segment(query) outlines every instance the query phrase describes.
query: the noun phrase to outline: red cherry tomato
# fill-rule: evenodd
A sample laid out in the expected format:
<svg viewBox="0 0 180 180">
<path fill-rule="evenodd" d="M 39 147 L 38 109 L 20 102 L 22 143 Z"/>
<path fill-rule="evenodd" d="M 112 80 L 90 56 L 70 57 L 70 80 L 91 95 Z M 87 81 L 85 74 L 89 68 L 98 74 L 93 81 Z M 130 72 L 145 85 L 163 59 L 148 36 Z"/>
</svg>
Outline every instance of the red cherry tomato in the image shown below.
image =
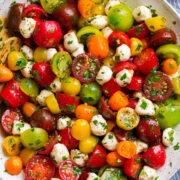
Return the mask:
<svg viewBox="0 0 180 180">
<path fill-rule="evenodd" d="M 131 81 L 130 84 L 129 84 L 125 87 L 130 90 L 139 91 L 141 90 L 143 82 L 143 79 L 139 76 L 134 76 Z"/>
<path fill-rule="evenodd" d="M 141 119 L 136 129 L 137 135 L 141 140 L 147 143 L 152 143 L 156 142 L 158 143 L 161 138 L 161 133 L 158 121 L 153 117 L 150 117 L 149 116 L 145 117 L 141 118 Z"/>
<path fill-rule="evenodd" d="M 78 180 L 87 180 L 87 179 L 89 175 L 88 173 L 92 172 L 91 171 L 91 169 L 89 168 L 85 167 L 80 176 Z"/>
<path fill-rule="evenodd" d="M 143 165 L 142 160 L 143 162 L 142 157 L 142 155 L 135 155 L 133 158 L 129 159 L 126 160 L 124 166 L 123 170 L 126 175 L 135 179 L 138 179 L 138 177 L 140 173 L 140 172 L 142 169 Z"/>
<path fill-rule="evenodd" d="M 32 48 L 35 46 L 35 43 L 32 36 L 29 38 L 25 38 L 21 36 L 21 37 L 23 44 L 24 44 Z"/>
<path fill-rule="evenodd" d="M 49 17 L 48 16 L 48 14 L 46 12 L 40 5 L 36 4 L 32 4 L 28 6 L 23 10 L 22 17 L 22 18 L 27 17 L 33 18 L 37 18 L 41 19 Z"/>
<path fill-rule="evenodd" d="M 67 129 L 63 129 L 59 131 L 59 134 L 61 138 L 60 142 L 65 145 L 68 149 L 69 150 L 77 148 L 77 147 L 79 143 L 79 141 L 72 137 L 71 132 L 71 128 L 65 128 Z"/>
<path fill-rule="evenodd" d="M 141 39 L 146 37 L 149 33 L 150 32 L 148 28 L 145 23 L 142 23 L 138 25 L 131 29 L 127 32 L 128 36 L 133 37 L 135 37 Z"/>
<path fill-rule="evenodd" d="M 51 84 L 52 83 L 56 76 L 55 75 L 52 71 L 49 63 L 47 62 L 38 62 L 40 63 L 35 63 L 33 66 L 32 71 L 32 75 L 33 73 L 34 78 L 37 82 L 38 83 L 42 86 L 46 86 Z"/>
<path fill-rule="evenodd" d="M 7 133 L 12 134 L 12 130 L 14 121 L 21 121 L 23 117 L 22 116 L 22 115 L 18 109 L 8 108 L 10 109 L 6 109 L 6 110 L 3 114 L 1 119 L 1 123 L 3 128 Z"/>
<path fill-rule="evenodd" d="M 120 91 L 121 89 L 121 88 L 117 83 L 114 78 L 111 78 L 111 80 L 101 86 L 101 89 L 105 96 L 110 97 L 117 91 Z"/>
<path fill-rule="evenodd" d="M 108 38 L 109 44 L 114 47 L 117 47 L 123 44 L 125 44 L 130 47 L 130 40 L 127 34 L 121 31 L 116 31 L 112 32 Z"/>
<path fill-rule="evenodd" d="M 26 175 L 26 179 L 29 180 L 38 180 L 42 179 L 45 180 L 50 180 L 53 176 L 54 178 L 55 171 L 55 167 L 53 162 L 49 157 L 42 155 L 36 155 L 29 160 L 25 170 Z"/>
<path fill-rule="evenodd" d="M 143 154 L 143 158 L 144 162 L 150 166 L 151 167 L 157 169 L 161 167 L 165 164 L 166 159 L 166 155 L 165 148 L 161 145 L 157 145 L 155 146 L 154 146 L 150 148 Z"/>
<path fill-rule="evenodd" d="M 29 96 L 28 96 L 20 90 L 19 83 L 15 80 L 11 80 L 7 85 L 6 84 L 2 90 L 1 95 L 1 97 L 5 100 L 6 100 L 9 106 L 12 107 L 16 108 L 21 106 L 25 104 L 25 101 L 26 103 L 29 99 Z"/>
<path fill-rule="evenodd" d="M 66 50 L 63 44 L 58 44 L 57 43 L 56 48 L 58 51 L 58 52 L 65 51 L 66 51 Z"/>
<path fill-rule="evenodd" d="M 100 115 L 101 113 L 103 117 L 107 119 L 111 119 L 109 120 L 115 119 L 116 115 L 115 112 L 114 112 L 111 110 L 109 105 L 108 104 L 108 99 L 106 99 L 106 98 L 102 96 L 100 100 L 99 101 L 98 108 Z"/>
<path fill-rule="evenodd" d="M 93 152 L 88 163 L 87 162 L 87 167 L 98 168 L 102 167 L 102 166 L 106 165 L 106 158 L 107 154 L 105 150 L 102 146 L 98 145 L 97 145 L 95 150 Z"/>
<path fill-rule="evenodd" d="M 152 48 L 148 48 L 144 50 L 139 54 L 139 55 L 134 58 L 134 63 L 138 66 L 140 70 L 143 74 L 147 74 L 150 73 L 151 70 L 156 67 L 157 69 L 159 65 L 159 62 L 155 52 Z"/>
<path fill-rule="evenodd" d="M 129 102 L 127 107 L 129 107 L 133 109 L 135 109 L 138 101 L 134 99 L 129 99 L 128 102 Z"/>
<path fill-rule="evenodd" d="M 65 114 L 69 114 L 74 113 L 75 110 L 79 103 L 80 99 L 80 97 L 76 96 L 71 96 L 67 94 L 57 93 L 57 100 L 62 113 Z"/>
<path fill-rule="evenodd" d="M 63 180 L 78 180 L 81 173 L 78 172 L 81 171 L 78 167 L 78 166 L 73 163 L 72 161 L 68 160 L 65 161 L 60 163 L 59 167 L 59 171 L 60 179 Z"/>
<path fill-rule="evenodd" d="M 61 39 L 62 35 L 61 29 L 59 25 L 56 21 L 47 21 L 43 22 L 42 22 L 38 24 L 37 23 L 33 36 L 34 40 L 38 46 L 45 47 L 49 48 L 57 44 L 58 44 Z"/>
</svg>

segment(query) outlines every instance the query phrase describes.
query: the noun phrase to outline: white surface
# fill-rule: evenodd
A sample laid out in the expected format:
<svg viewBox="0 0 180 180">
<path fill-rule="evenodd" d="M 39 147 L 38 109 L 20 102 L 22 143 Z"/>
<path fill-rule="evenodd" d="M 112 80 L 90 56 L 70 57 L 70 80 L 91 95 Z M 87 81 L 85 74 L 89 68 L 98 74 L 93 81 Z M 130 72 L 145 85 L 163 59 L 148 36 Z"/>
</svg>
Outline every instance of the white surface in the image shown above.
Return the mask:
<svg viewBox="0 0 180 180">
<path fill-rule="evenodd" d="M 180 31 L 179 33 L 180 25 L 180 17 L 173 11 L 171 7 L 167 5 L 164 0 L 125 0 L 125 2 L 130 8 L 134 8 L 140 5 L 152 5 L 154 9 L 156 9 L 159 15 L 163 15 L 167 17 L 168 22 L 167 20 L 168 27 L 172 28 L 176 33 L 176 34 L 178 38 L 179 45 L 180 43 Z M 173 146 L 166 149 L 167 155 L 167 159 L 166 163 L 164 167 L 158 170 L 157 175 L 158 176 L 159 176 L 158 180 L 169 180 L 172 175 L 177 171 L 180 166 L 180 159 L 179 161 L 180 155 L 180 150 L 174 151 Z M 4 164 L 7 158 L 2 151 L 2 149 L 0 146 L 0 180 L 24 180 L 25 178 L 23 172 L 21 175 L 17 176 L 11 176 L 4 172 Z M 6 16 L 9 9 L 9 6 L 12 1 L 13 3 L 13 0 L 0 0 L 0 16 Z M 2 145 L 3 138 L 3 133 L 1 129 L 0 130 L 0 144 Z M 16 2 L 25 2 L 25 0 L 16 0 Z M 180 125 L 175 128 L 175 129 L 180 131 Z M 179 139 L 176 140 L 180 142 L 180 133 L 178 133 L 178 135 Z M 173 21 L 177 21 L 176 25 L 173 25 Z M 172 162 L 172 167 L 169 166 L 170 162 Z"/>
</svg>

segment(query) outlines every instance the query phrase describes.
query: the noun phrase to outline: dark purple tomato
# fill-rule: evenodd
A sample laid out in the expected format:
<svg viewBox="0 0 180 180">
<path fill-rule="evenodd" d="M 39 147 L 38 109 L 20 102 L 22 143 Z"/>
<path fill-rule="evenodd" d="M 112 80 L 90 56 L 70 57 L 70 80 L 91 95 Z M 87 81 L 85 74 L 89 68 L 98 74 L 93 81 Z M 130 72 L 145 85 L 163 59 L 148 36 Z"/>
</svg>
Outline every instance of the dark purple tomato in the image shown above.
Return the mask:
<svg viewBox="0 0 180 180">
<path fill-rule="evenodd" d="M 55 117 L 49 110 L 45 109 L 38 109 L 40 110 L 35 111 L 31 117 L 30 120 L 30 124 L 34 127 L 39 127 L 44 129 L 49 133 L 53 131 L 56 127 L 56 121 Z"/>
<path fill-rule="evenodd" d="M 54 19 L 59 22 L 60 26 L 61 26 L 62 30 L 67 31 L 73 29 L 77 24 L 79 16 L 78 12 L 75 7 L 75 6 L 71 5 L 73 4 L 63 3 L 65 4 L 62 4 L 54 10 L 53 15 Z"/>
</svg>

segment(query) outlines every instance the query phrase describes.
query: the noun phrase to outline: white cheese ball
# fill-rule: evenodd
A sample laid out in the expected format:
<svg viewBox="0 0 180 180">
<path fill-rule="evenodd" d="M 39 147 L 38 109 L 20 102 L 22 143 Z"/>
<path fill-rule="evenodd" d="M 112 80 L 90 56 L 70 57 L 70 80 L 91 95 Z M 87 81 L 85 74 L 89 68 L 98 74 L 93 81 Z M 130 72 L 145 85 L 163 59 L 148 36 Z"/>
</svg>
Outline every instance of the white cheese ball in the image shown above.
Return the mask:
<svg viewBox="0 0 180 180">
<path fill-rule="evenodd" d="M 118 4 L 120 4 L 120 0 L 109 0 L 106 5 L 105 8 L 105 12 L 107 16 L 108 14 L 108 13 L 111 8 L 112 7 Z"/>
<path fill-rule="evenodd" d="M 23 19 L 20 23 L 19 28 L 21 35 L 25 38 L 30 38 L 34 31 L 35 30 L 36 22 L 33 18 L 28 18 L 27 17 L 23 18 Z"/>
<path fill-rule="evenodd" d="M 74 31 L 72 31 L 64 35 L 64 46 L 68 51 L 72 53 L 78 49 L 79 45 L 79 43 L 76 35 Z"/>
<path fill-rule="evenodd" d="M 56 144 L 55 144 L 51 153 L 50 154 L 50 155 L 52 159 L 55 163 L 56 164 L 58 165 L 62 162 L 68 159 L 69 159 L 69 152 L 67 148 L 64 144 L 58 143 Z"/>
<path fill-rule="evenodd" d="M 136 8 L 133 10 L 133 15 L 136 21 L 137 22 L 141 22 L 146 20 L 147 19 L 152 18 L 152 14 L 150 9 L 145 6 L 140 6 Z"/>
<path fill-rule="evenodd" d="M 108 25 L 106 28 L 105 26 L 104 30 L 103 28 L 101 32 L 103 33 L 104 37 L 106 37 L 108 39 L 110 35 L 113 31 Z"/>
<path fill-rule="evenodd" d="M 79 42 L 78 47 L 72 54 L 73 57 L 76 57 L 81 54 L 85 53 L 84 46 L 84 45 L 80 43 Z"/>
<path fill-rule="evenodd" d="M 156 170 L 155 169 L 148 166 L 144 166 L 140 173 L 139 178 L 139 180 L 153 180 L 156 176 Z"/>
<path fill-rule="evenodd" d="M 103 116 L 99 114 L 99 115 L 92 116 L 94 117 L 91 119 L 90 125 L 92 133 L 97 136 L 104 136 L 106 134 L 107 130 L 107 125 L 106 120 L 102 117 Z"/>
<path fill-rule="evenodd" d="M 101 85 L 102 85 L 110 80 L 112 77 L 113 72 L 112 71 L 108 66 L 101 66 L 101 67 L 96 77 L 96 81 Z"/>
<path fill-rule="evenodd" d="M 172 129 L 172 128 L 168 128 L 164 130 L 163 133 L 162 137 L 162 141 L 165 146 L 169 146 L 173 145 L 173 141 L 174 143 L 176 133 L 175 130 Z"/>
<path fill-rule="evenodd" d="M 131 81 L 134 74 L 134 71 L 133 70 L 123 69 L 123 70 L 119 72 L 116 74 L 116 78 L 115 78 L 117 83 L 120 87 L 124 87 L 128 85 L 128 83 L 129 85 Z"/>
<path fill-rule="evenodd" d="M 67 128 L 70 128 L 72 126 L 72 122 L 71 118 L 70 118 L 67 116 L 64 116 L 60 117 L 57 121 L 57 129 L 60 130 Z"/>
<path fill-rule="evenodd" d="M 137 139 L 136 140 L 132 140 L 132 142 L 136 145 L 137 149 L 137 154 L 144 152 L 148 149 L 148 144 L 144 143 L 144 142 Z"/>
<path fill-rule="evenodd" d="M 34 55 L 33 49 L 32 49 L 26 45 L 23 45 L 20 49 L 20 50 L 23 54 L 27 60 L 33 60 L 33 55 L 34 57 L 33 53 Z"/>
<path fill-rule="evenodd" d="M 53 94 L 51 91 L 47 90 L 43 89 L 45 90 L 42 90 L 38 96 L 36 97 L 36 101 L 42 106 L 46 106 L 46 98 L 52 94 Z"/>
<path fill-rule="evenodd" d="M 151 116 L 155 115 L 155 111 L 154 104 L 150 100 L 143 97 L 141 98 L 140 98 L 136 106 L 135 111 L 140 115 L 147 115 Z"/>
<path fill-rule="evenodd" d="M 70 157 L 72 161 L 73 162 L 78 165 L 78 166 L 83 167 L 85 166 L 88 160 L 88 154 L 84 154 L 80 152 L 81 151 L 77 149 L 73 149 L 72 151 L 71 149 L 70 156 Z"/>
<path fill-rule="evenodd" d="M 24 131 L 31 128 L 31 125 L 27 123 L 19 121 L 14 121 L 12 130 L 12 134 L 15 135 L 19 135 L 23 133 Z"/>
<path fill-rule="evenodd" d="M 32 72 L 32 68 L 34 64 L 34 62 L 32 61 L 28 61 L 26 65 L 21 71 L 22 75 L 27 78 L 33 78 Z"/>
<path fill-rule="evenodd" d="M 115 151 L 118 144 L 118 141 L 114 133 L 113 132 L 109 132 L 109 134 L 108 132 L 104 138 L 103 137 L 102 143 L 104 147 L 110 151 Z"/>
<path fill-rule="evenodd" d="M 88 173 L 88 175 L 87 180 L 100 180 L 100 177 L 94 173 Z"/>
<path fill-rule="evenodd" d="M 108 24 L 108 20 L 107 16 L 103 15 L 97 15 L 93 17 L 92 18 L 90 24 L 92 26 L 98 29 L 102 29 L 106 27 Z"/>
<path fill-rule="evenodd" d="M 61 82 L 59 78 L 58 77 L 54 79 L 54 80 L 50 85 L 50 87 L 53 92 L 60 92 L 61 90 Z"/>
<path fill-rule="evenodd" d="M 114 57 L 113 57 L 115 61 L 119 62 L 120 61 L 125 61 L 129 60 L 129 59 L 131 56 L 131 51 L 130 47 L 125 44 L 122 44 L 122 45 L 116 48 L 116 52 Z"/>
<path fill-rule="evenodd" d="M 47 49 L 46 53 L 47 59 L 47 61 L 50 61 L 57 52 L 56 48 L 51 48 Z"/>
</svg>

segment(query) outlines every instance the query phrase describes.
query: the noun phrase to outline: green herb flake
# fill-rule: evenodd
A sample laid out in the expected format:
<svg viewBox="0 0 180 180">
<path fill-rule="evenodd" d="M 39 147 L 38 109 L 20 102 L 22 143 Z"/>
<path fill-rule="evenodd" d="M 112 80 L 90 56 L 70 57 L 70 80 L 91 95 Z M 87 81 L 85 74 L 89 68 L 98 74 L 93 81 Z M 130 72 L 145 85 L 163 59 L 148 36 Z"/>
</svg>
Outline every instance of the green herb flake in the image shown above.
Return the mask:
<svg viewBox="0 0 180 180">
<path fill-rule="evenodd" d="M 147 103 L 143 101 L 144 102 L 142 102 L 140 107 L 145 110 L 147 107 Z"/>
<path fill-rule="evenodd" d="M 180 147 L 178 142 L 173 148 L 175 149 L 173 150 L 179 150 Z"/>
<path fill-rule="evenodd" d="M 135 51 L 139 51 L 142 47 L 142 44 L 139 43 L 136 49 L 135 50 Z"/>
<path fill-rule="evenodd" d="M 16 4 L 16 1 L 14 1 L 10 4 L 10 8 L 11 7 Z"/>
<path fill-rule="evenodd" d="M 127 78 L 127 74 L 125 72 L 122 77 L 121 76 L 120 80 L 125 80 Z"/>
<path fill-rule="evenodd" d="M 23 58 L 18 58 L 17 63 L 16 61 L 16 66 L 18 66 L 22 68 L 24 68 L 27 64 L 26 60 Z"/>
<path fill-rule="evenodd" d="M 12 144 L 10 143 L 15 143 L 15 140 L 12 138 L 11 137 L 8 141 L 8 145 Z"/>
</svg>

